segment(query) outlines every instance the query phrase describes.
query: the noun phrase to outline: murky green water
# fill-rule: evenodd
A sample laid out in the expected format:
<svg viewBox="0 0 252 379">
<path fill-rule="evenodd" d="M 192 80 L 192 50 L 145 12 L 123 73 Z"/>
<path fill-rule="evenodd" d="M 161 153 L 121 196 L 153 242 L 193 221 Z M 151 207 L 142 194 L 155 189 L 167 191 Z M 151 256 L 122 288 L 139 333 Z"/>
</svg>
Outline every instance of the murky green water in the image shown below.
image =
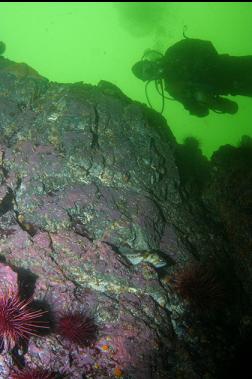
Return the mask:
<svg viewBox="0 0 252 379">
<path fill-rule="evenodd" d="M 168 47 L 181 39 L 185 24 L 188 36 L 212 41 L 218 52 L 234 55 L 252 55 L 251 35 L 252 31 L 252 3 L 122 3 L 60 3 L 26 3 L 2 3 L 0 5 L 1 18 L 0 29 L 0 39 L 8 45 L 4 56 L 18 62 L 25 62 L 53 81 L 66 82 L 82 81 L 95 84 L 101 80 L 107 80 L 116 84 L 124 92 L 133 99 L 146 102 L 144 84 L 132 75 L 131 66 L 140 59 L 145 49 L 150 48 L 164 52 Z M 187 135 L 197 137 L 205 153 L 209 155 L 221 145 L 228 143 L 237 144 L 243 134 L 252 135 L 251 115 L 252 111 L 252 98 L 237 97 L 240 109 L 236 115 L 221 115 L 213 113 L 204 118 L 192 117 L 179 103 L 167 102 L 164 114 L 172 130 L 180 143 Z M 161 100 L 154 90 L 150 90 L 150 96 L 153 104 L 158 110 L 161 106 Z"/>
</svg>

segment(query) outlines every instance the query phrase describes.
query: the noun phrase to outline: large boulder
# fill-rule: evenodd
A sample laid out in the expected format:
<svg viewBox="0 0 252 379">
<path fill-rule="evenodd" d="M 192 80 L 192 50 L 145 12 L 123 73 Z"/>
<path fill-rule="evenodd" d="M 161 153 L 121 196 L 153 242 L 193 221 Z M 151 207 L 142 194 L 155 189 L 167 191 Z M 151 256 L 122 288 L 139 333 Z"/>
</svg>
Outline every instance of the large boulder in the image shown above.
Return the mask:
<svg viewBox="0 0 252 379">
<path fill-rule="evenodd" d="M 52 83 L 25 64 L 18 64 L 0 57 L 0 232 L 1 275 L 7 276 L 23 298 L 32 297 L 38 306 L 47 309 L 49 331 L 31 339 L 24 346 L 19 344 L 8 354 L 3 343 L 0 359 L 1 378 L 8 378 L 13 367 L 43 367 L 70 378 L 101 378 L 118 377 L 139 379 L 162 378 L 223 378 L 240 343 L 239 332 L 245 333 L 251 322 L 248 312 L 248 286 L 240 286 L 241 275 L 246 272 L 246 284 L 249 279 L 249 271 L 241 269 L 241 257 L 234 259 L 232 242 L 225 233 L 225 219 L 220 217 L 221 196 L 215 197 L 218 181 L 212 164 L 203 157 L 198 145 L 192 139 L 182 146 L 178 144 L 162 116 L 127 97 L 113 84 L 101 80 L 97 87 L 82 83 L 66 84 Z M 63 340 L 57 335 L 57 318 L 70 310 L 90 312 L 97 327 L 97 337 L 89 346 L 80 347 Z"/>
</svg>

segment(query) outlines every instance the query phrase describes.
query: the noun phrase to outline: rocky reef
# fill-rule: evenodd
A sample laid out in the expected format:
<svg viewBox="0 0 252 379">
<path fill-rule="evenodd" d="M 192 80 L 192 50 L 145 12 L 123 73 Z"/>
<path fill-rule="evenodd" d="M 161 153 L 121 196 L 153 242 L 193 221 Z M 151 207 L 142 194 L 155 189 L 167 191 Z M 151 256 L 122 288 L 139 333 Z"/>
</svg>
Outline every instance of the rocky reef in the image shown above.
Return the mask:
<svg viewBox="0 0 252 379">
<path fill-rule="evenodd" d="M 113 84 L 103 81 L 96 86 L 81 83 L 63 84 L 50 82 L 25 64 L 19 64 L 0 57 L 0 273 L 1 289 L 16 288 L 22 299 L 31 299 L 34 306 L 43 311 L 47 329 L 26 340 L 21 340 L 9 350 L 3 335 L 4 328 L 3 311 L 0 320 L 1 339 L 0 378 L 11 378 L 14 370 L 22 370 L 28 367 L 49 370 L 53 378 L 92 379 L 120 378 L 129 379 L 194 379 L 229 378 L 250 362 L 245 352 L 251 338 L 252 216 L 252 153 L 251 140 L 247 137 L 239 147 L 224 146 L 208 161 L 202 154 L 196 140 L 189 139 L 182 145 L 178 144 L 162 116 L 143 105 L 129 99 Z M 91 315 L 97 331 L 95 339 L 86 346 L 81 346 L 60 336 L 57 329 L 57 321 L 60 316 L 73 311 Z"/>
</svg>

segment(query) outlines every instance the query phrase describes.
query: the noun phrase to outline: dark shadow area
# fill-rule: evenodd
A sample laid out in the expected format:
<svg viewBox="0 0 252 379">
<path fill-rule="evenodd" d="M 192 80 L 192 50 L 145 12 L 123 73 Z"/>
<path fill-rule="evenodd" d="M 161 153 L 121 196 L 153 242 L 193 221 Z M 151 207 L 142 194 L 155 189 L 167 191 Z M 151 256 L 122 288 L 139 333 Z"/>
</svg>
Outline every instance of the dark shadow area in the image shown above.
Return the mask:
<svg viewBox="0 0 252 379">
<path fill-rule="evenodd" d="M 185 190 L 189 193 L 193 194 L 197 196 L 201 194 L 203 189 L 205 185 L 209 179 L 210 173 L 210 163 L 206 157 L 202 154 L 198 140 L 192 137 L 187 137 L 184 142 L 184 144 L 178 144 L 176 149 L 175 154 L 176 163 L 178 167 L 182 185 Z"/>
<path fill-rule="evenodd" d="M 9 211 L 13 208 L 13 201 L 14 197 L 12 192 L 10 189 L 9 191 L 2 201 L 1 202 L 0 213 L 0 217 Z"/>
<path fill-rule="evenodd" d="M 251 371 L 252 349 L 251 350 L 252 343 L 252 329 L 246 335 L 240 336 L 238 341 L 231 356 L 230 361 L 223 362 L 223 366 L 219 368 L 218 373 L 218 379 L 230 379 L 235 378 L 246 379 L 250 377 L 250 374 L 247 374 Z"/>
<path fill-rule="evenodd" d="M 2 255 L 0 255 L 0 263 L 1 263 L 5 264 L 6 262 L 6 257 Z"/>
<path fill-rule="evenodd" d="M 14 366 L 16 367 L 20 370 L 24 368 L 25 366 L 25 361 L 24 352 L 27 352 L 27 346 L 22 344 L 22 348 L 23 346 L 25 349 L 24 351 L 20 349 L 20 347 L 19 346 L 15 346 L 10 353 L 10 355 L 13 361 Z"/>
<path fill-rule="evenodd" d="M 36 281 L 38 277 L 30 271 L 23 268 L 15 268 L 16 273 L 17 271 L 18 277 L 18 281 L 19 293 L 20 297 L 22 300 L 31 298 L 33 295 L 35 288 Z"/>
<path fill-rule="evenodd" d="M 70 379 L 70 377 L 66 374 L 62 374 L 54 372 L 52 372 L 52 375 L 53 379 Z"/>
<path fill-rule="evenodd" d="M 51 308 L 49 304 L 44 300 L 36 300 L 32 301 L 29 307 L 32 311 L 41 311 L 44 313 L 39 317 L 38 322 L 38 324 L 42 326 L 40 328 L 39 325 L 36 329 L 36 333 L 40 336 L 45 336 L 50 334 L 55 328 L 55 319 Z"/>
<path fill-rule="evenodd" d="M 36 312 L 40 311 L 44 313 L 37 319 L 38 323 L 42 327 L 36 327 L 36 334 L 42 336 L 50 334 L 54 328 L 55 323 L 53 313 L 48 303 L 44 300 L 32 300 L 29 304 L 29 308 L 32 312 Z M 21 268 L 15 269 L 18 274 L 19 293 L 21 300 L 27 300 L 32 299 L 34 293 L 37 277 L 37 276 L 28 270 Z"/>
</svg>

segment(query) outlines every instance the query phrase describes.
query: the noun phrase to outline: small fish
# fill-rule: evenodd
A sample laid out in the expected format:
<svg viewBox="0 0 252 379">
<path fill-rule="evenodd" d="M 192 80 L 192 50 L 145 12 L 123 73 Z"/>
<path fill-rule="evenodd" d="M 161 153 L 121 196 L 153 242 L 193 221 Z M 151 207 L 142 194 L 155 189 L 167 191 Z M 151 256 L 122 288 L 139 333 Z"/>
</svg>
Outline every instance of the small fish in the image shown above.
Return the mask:
<svg viewBox="0 0 252 379">
<path fill-rule="evenodd" d="M 158 251 L 138 251 L 127 248 L 120 248 L 120 252 L 134 265 L 136 265 L 142 262 L 147 262 L 151 264 L 156 268 L 160 268 L 166 266 L 167 262 L 166 261 Z"/>
<path fill-rule="evenodd" d="M 52 113 L 48 118 L 49 121 L 56 121 L 58 119 L 59 115 L 58 113 Z"/>
</svg>

